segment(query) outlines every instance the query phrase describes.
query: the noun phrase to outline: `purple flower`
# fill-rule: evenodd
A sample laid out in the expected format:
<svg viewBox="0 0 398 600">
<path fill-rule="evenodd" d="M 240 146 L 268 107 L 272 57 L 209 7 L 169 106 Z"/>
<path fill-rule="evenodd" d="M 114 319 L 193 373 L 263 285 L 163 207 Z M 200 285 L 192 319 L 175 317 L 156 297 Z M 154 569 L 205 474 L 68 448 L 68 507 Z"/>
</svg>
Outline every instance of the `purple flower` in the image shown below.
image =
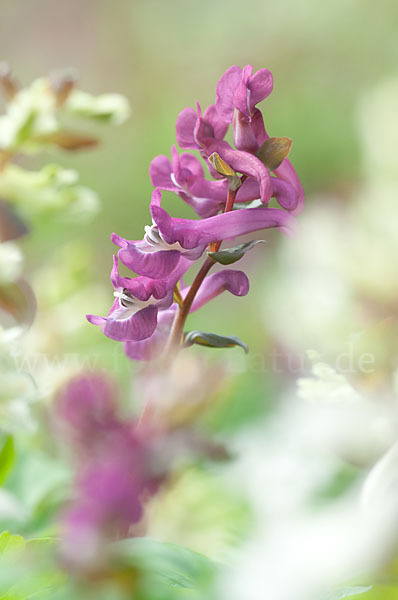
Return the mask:
<svg viewBox="0 0 398 600">
<path fill-rule="evenodd" d="M 220 141 L 224 139 L 226 133 L 229 125 L 219 116 L 215 105 L 210 105 L 205 111 L 203 115 L 199 103 L 196 103 L 197 113 L 191 108 L 184 109 L 178 116 L 176 127 L 176 136 L 179 146 L 184 149 L 194 149 L 201 150 L 208 140 Z"/>
<path fill-rule="evenodd" d="M 66 421 L 67 426 L 75 430 L 71 441 L 78 460 L 78 473 L 73 500 L 61 516 L 62 533 L 61 554 L 69 566 L 80 569 L 90 568 L 98 565 L 104 557 L 104 543 L 128 535 L 131 527 L 142 518 L 144 499 L 154 493 L 168 473 L 161 460 L 155 460 L 156 440 L 148 430 L 140 431 L 136 422 L 121 422 L 114 413 L 114 392 L 102 385 L 106 381 L 104 377 L 91 375 L 75 378 L 61 393 L 58 399 L 58 417 Z M 77 438 L 79 445 L 73 445 Z"/>
<path fill-rule="evenodd" d="M 259 196 L 264 203 L 268 203 L 272 193 L 272 189 L 269 171 L 259 159 L 248 152 L 233 149 L 227 142 L 223 141 L 221 134 L 226 130 L 220 127 L 216 128 L 214 123 L 222 122 L 219 116 L 215 117 L 217 113 L 215 105 L 211 105 L 205 112 L 202 118 L 201 111 L 199 104 L 197 104 L 197 113 L 191 109 L 186 109 L 180 113 L 176 123 L 177 140 L 182 148 L 200 149 L 202 157 L 207 159 L 215 152 L 236 172 L 241 173 L 256 180 L 259 186 Z M 213 177 L 219 179 L 220 175 L 215 171 L 211 163 L 207 160 L 208 167 Z M 212 122 L 206 120 L 206 115 L 211 114 Z"/>
<path fill-rule="evenodd" d="M 173 304 L 169 309 L 159 311 L 158 316 L 158 324 L 153 334 L 148 338 L 138 341 L 129 341 L 124 343 L 124 352 L 131 360 L 149 361 L 153 360 L 159 356 L 165 348 L 170 334 L 172 324 L 174 320 L 177 309 L 177 305 Z"/>
<path fill-rule="evenodd" d="M 237 66 L 231 66 L 222 76 L 217 84 L 216 93 L 216 106 L 218 115 L 228 123 L 233 122 L 234 110 L 236 109 L 243 113 L 247 118 L 251 118 L 256 109 L 256 105 L 271 94 L 273 87 L 273 78 L 271 72 L 266 69 L 259 70 L 253 75 L 252 73 L 253 69 L 251 65 L 247 65 L 242 69 Z"/>
<path fill-rule="evenodd" d="M 106 317 L 86 315 L 91 323 L 101 326 L 105 335 L 125 343 L 125 352 L 132 358 L 147 360 L 156 356 L 171 334 L 171 345 L 176 345 L 182 333 L 187 311 L 187 303 L 183 305 L 182 316 L 171 333 L 171 327 L 178 306 L 174 302 L 174 288 L 193 261 L 198 260 L 212 243 L 218 249 L 221 242 L 273 227 L 287 234 L 294 234 L 297 223 L 293 215 L 301 211 L 304 199 L 303 189 L 292 165 L 286 158 L 292 143 L 288 138 L 275 138 L 270 141 L 257 105 L 271 93 L 273 85 L 272 75 L 266 68 L 255 73 L 249 64 L 242 69 L 233 65 L 220 79 L 217 86 L 216 103 L 209 106 L 203 113 L 198 102 L 195 110 L 187 107 L 179 114 L 176 125 L 176 137 L 181 148 L 198 150 L 214 180 L 207 179 L 200 160 L 185 152 L 180 155 L 174 145 L 171 150 L 171 161 L 166 155 L 157 156 L 150 165 L 150 177 L 155 189 L 152 195 L 150 208 L 152 224 L 145 227 L 145 236 L 139 240 L 130 240 L 113 233 L 111 237 L 118 249 L 111 277 L 116 299 Z M 198 273 L 193 290 L 196 295 L 190 307 L 191 312 L 226 289 L 237 296 L 247 294 L 248 282 L 242 272 L 224 271 L 203 279 L 212 265 L 209 260 Z M 161 190 L 174 192 L 195 210 L 200 219 L 185 219 L 172 217 L 161 205 Z M 118 274 L 118 260 L 139 276 L 133 279 Z M 223 139 L 232 122 L 236 149 Z M 282 208 L 268 207 L 273 196 Z M 182 299 L 186 292 L 181 289 Z"/>
<path fill-rule="evenodd" d="M 228 181 L 224 179 L 220 181 L 212 181 L 205 178 L 203 168 L 199 160 L 191 154 L 185 153 L 179 155 L 174 145 L 171 150 L 172 162 L 164 155 L 157 156 L 150 164 L 150 174 L 152 185 L 163 190 L 175 192 L 203 218 L 213 216 L 224 208 L 228 193 Z M 256 181 L 250 178 L 246 180 L 237 192 L 236 202 L 248 202 L 260 197 L 259 187 Z"/>
<path fill-rule="evenodd" d="M 158 309 L 169 307 L 173 301 L 173 288 L 188 268 L 190 263 L 181 256 L 176 267 L 167 277 L 160 279 L 151 279 L 147 277 L 141 276 L 132 279 L 120 276 L 118 272 L 118 258 L 114 255 L 114 263 L 111 274 L 111 279 L 114 289 L 115 300 L 106 318 L 93 315 L 85 315 L 90 323 L 101 326 L 104 334 L 113 339 L 120 341 L 134 341 L 146 339 L 152 335 L 156 328 Z"/>
<path fill-rule="evenodd" d="M 229 240 L 259 230 L 275 227 L 288 234 L 294 233 L 296 225 L 296 220 L 291 214 L 280 209 L 263 206 L 252 208 L 238 209 L 201 220 L 195 220 L 172 218 L 161 206 L 161 191 L 157 189 L 152 193 L 151 210 L 152 217 L 160 237 L 169 245 L 179 244 L 183 253 L 187 250 L 192 250 L 206 247 L 210 243 L 219 240 Z"/>
<path fill-rule="evenodd" d="M 121 247 L 118 254 L 121 261 L 133 271 L 143 273 L 145 277 L 139 277 L 134 280 L 119 278 L 115 281 L 114 286 L 128 289 L 133 296 L 140 300 L 148 301 L 148 297 L 152 292 L 155 299 L 161 296 L 166 288 L 170 290 L 174 287 L 178 273 L 187 270 L 190 262 L 198 259 L 203 253 L 209 243 L 221 240 L 227 240 L 259 230 L 276 227 L 286 234 L 293 234 L 296 227 L 296 221 L 290 214 L 280 209 L 263 206 L 255 208 L 240 209 L 199 220 L 172 218 L 161 206 L 161 189 L 154 189 L 151 201 L 152 226 L 146 228 L 145 240 L 137 242 L 126 240 L 115 234 L 111 235 L 113 242 Z M 274 193 L 286 203 L 287 207 L 296 200 L 294 192 L 288 185 L 278 184 L 278 190 Z M 161 274 L 162 278 L 150 280 L 151 273 Z M 151 247 L 150 253 L 141 249 L 146 245 Z M 112 310 L 127 307 L 115 305 Z M 171 254 L 171 261 L 167 257 L 167 253 Z M 94 324 L 105 324 L 102 320 Z M 140 305 L 135 302 L 135 308 Z M 186 262 L 181 262 L 182 257 Z"/>
<path fill-rule="evenodd" d="M 109 427 L 115 420 L 116 402 L 115 385 L 109 378 L 99 374 L 90 374 L 72 379 L 57 395 L 56 402 L 57 423 L 61 424 L 66 432 L 73 440 L 87 446 L 92 438 Z"/>
<path fill-rule="evenodd" d="M 225 291 L 237 296 L 243 296 L 247 294 L 249 290 L 249 282 L 247 276 L 241 271 L 228 269 L 224 269 L 205 278 L 198 293 L 195 298 L 190 310 L 191 313 L 197 310 L 211 300 Z M 160 311 L 158 317 L 158 325 L 152 336 L 144 340 L 138 341 L 129 341 L 124 344 L 124 349 L 127 356 L 132 359 L 147 361 L 155 359 L 164 349 L 168 339 L 173 321 L 177 310 L 177 305 L 173 304 L 169 309 Z M 189 288 L 185 287 L 180 290 L 183 300 L 187 293 Z"/>
<path fill-rule="evenodd" d="M 272 92 L 273 84 L 272 74 L 267 69 L 263 69 L 252 75 L 252 65 L 246 65 L 243 70 L 236 66 L 230 67 L 219 80 L 216 90 L 216 108 L 220 117 L 229 123 L 233 123 L 234 141 L 236 148 L 254 153 L 259 147 L 257 138 L 261 133 L 263 122 L 261 112 L 256 108 L 256 104 L 263 100 Z"/>
<path fill-rule="evenodd" d="M 120 261 L 131 270 L 140 275 L 158 280 L 167 276 L 177 267 L 181 254 L 179 245 L 173 248 L 157 235 L 154 225 L 145 227 L 146 232 L 143 240 L 128 240 L 114 233 L 111 234 L 111 239 L 114 244 L 120 247 L 118 254 Z"/>
<path fill-rule="evenodd" d="M 196 260 L 202 255 L 208 244 L 220 240 L 227 240 L 259 230 L 275 227 L 288 234 L 295 233 L 296 220 L 288 213 L 280 209 L 263 206 L 255 208 L 240 209 L 199 220 L 172 218 L 161 206 L 161 190 L 156 188 L 152 194 L 151 207 L 153 225 L 148 227 L 144 241 L 130 241 L 113 234 L 111 239 L 122 248 L 117 255 L 121 261 L 133 271 L 147 274 L 147 277 L 139 277 L 133 280 L 127 279 L 123 282 L 119 276 L 113 287 L 126 288 L 133 297 L 148 303 L 150 294 L 155 298 L 149 301 L 154 305 L 154 299 L 162 299 L 162 308 L 169 306 L 164 299 L 165 289 L 172 290 L 176 282 L 176 277 L 187 270 L 190 261 Z M 294 191 L 287 185 L 277 184 L 278 190 L 273 193 L 285 202 L 287 208 L 296 201 Z M 150 280 L 150 273 L 162 274 L 163 278 Z M 115 303 L 111 311 L 129 308 Z M 104 325 L 103 317 L 95 317 L 95 324 Z M 151 247 L 151 253 L 142 250 L 145 244 Z M 136 309 L 140 306 L 137 302 L 133 305 Z M 170 262 L 167 257 L 168 253 L 172 255 Z M 130 340 L 146 339 L 134 337 Z M 119 319 L 120 311 L 115 316 Z M 89 322 L 94 322 L 91 316 Z M 272 183 L 276 179 L 270 178 Z M 124 310 L 123 315 L 128 315 Z M 156 321 L 155 316 L 152 321 Z"/>
<path fill-rule="evenodd" d="M 256 108 L 256 104 L 266 98 L 272 91 L 273 82 L 271 73 L 265 69 L 259 71 L 252 75 L 252 66 L 246 65 L 243 70 L 236 66 L 230 67 L 222 76 L 217 84 L 216 95 L 216 108 L 219 116 L 227 122 L 233 124 L 235 148 L 252 153 L 256 152 L 269 137 L 264 126 L 263 118 L 261 112 Z M 297 204 L 293 211 L 294 215 L 302 211 L 304 200 L 304 191 L 300 181 L 292 165 L 288 159 L 284 159 L 282 163 L 274 172 L 277 177 L 293 187 L 297 196 Z"/>
<path fill-rule="evenodd" d="M 149 171 L 152 185 L 167 191 L 171 191 L 177 193 L 186 203 L 190 205 L 200 217 L 206 217 L 214 215 L 222 209 L 226 201 L 228 189 L 228 183 L 226 180 L 218 181 L 211 181 L 204 178 L 204 171 L 200 162 L 197 158 L 188 153 L 184 153 L 179 156 L 176 148 L 174 145 L 171 150 L 172 156 L 172 162 L 164 155 L 156 157 L 151 163 Z"/>
</svg>

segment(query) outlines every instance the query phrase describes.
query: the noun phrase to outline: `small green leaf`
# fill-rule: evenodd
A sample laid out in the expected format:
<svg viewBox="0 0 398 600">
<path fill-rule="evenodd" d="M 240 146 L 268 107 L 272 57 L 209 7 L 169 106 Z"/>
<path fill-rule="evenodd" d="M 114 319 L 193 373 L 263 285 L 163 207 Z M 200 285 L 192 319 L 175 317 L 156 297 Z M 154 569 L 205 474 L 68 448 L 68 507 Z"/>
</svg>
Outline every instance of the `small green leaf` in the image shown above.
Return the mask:
<svg viewBox="0 0 398 600">
<path fill-rule="evenodd" d="M 13 465 L 15 458 L 15 450 L 13 437 L 11 435 L 7 435 L 0 451 L 0 485 L 4 482 L 7 476 Z"/>
<path fill-rule="evenodd" d="M 249 242 L 238 245 L 231 248 L 225 249 L 215 252 L 208 252 L 208 256 L 213 260 L 223 265 L 229 265 L 234 263 L 241 259 L 248 250 L 250 250 L 260 243 L 264 243 L 264 240 L 255 240 Z"/>
<path fill-rule="evenodd" d="M 236 346 L 242 347 L 246 354 L 250 350 L 245 343 L 236 336 L 223 336 L 211 333 L 196 331 L 192 331 L 184 334 L 184 347 L 188 347 L 194 344 L 215 348 L 228 348 Z"/>
<path fill-rule="evenodd" d="M 284 159 L 289 155 L 292 144 L 292 140 L 286 137 L 278 138 L 273 137 L 266 140 L 256 153 L 256 155 L 266 167 L 272 171 L 278 168 Z"/>
<path fill-rule="evenodd" d="M 18 535 L 14 535 L 7 531 L 5 531 L 0 534 L 0 562 L 4 559 L 21 557 L 24 552 L 25 548 L 25 541 L 23 537 Z"/>
</svg>

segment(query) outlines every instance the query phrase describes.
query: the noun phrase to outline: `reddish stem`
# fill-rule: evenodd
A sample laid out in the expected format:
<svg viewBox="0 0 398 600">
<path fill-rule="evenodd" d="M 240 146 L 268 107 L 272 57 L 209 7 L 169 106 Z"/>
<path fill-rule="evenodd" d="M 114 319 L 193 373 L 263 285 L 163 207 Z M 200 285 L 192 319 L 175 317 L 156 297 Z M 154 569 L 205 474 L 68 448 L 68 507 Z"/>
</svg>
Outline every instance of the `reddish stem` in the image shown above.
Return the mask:
<svg viewBox="0 0 398 600">
<path fill-rule="evenodd" d="M 175 319 L 171 331 L 166 354 L 171 356 L 173 351 L 179 348 L 182 342 L 184 325 L 195 297 L 203 281 L 211 268 L 216 263 L 208 256 L 196 276 L 181 306 L 179 308 Z M 232 210 L 236 196 L 238 190 L 230 190 L 229 188 L 224 212 L 228 212 Z M 211 251 L 216 252 L 221 248 L 222 241 L 218 241 L 211 244 L 210 247 Z"/>
</svg>

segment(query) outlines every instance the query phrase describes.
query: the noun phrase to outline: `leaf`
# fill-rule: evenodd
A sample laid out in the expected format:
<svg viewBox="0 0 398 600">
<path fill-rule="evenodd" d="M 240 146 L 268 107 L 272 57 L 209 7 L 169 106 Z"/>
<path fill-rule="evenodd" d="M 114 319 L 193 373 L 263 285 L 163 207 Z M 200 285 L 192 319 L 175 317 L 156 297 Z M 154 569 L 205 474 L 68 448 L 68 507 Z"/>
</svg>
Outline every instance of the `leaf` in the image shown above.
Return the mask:
<svg viewBox="0 0 398 600">
<path fill-rule="evenodd" d="M 342 600 L 347 597 L 359 595 L 367 592 L 371 590 L 373 586 L 347 586 L 330 592 L 325 596 L 324 600 Z"/>
<path fill-rule="evenodd" d="M 16 559 L 20 558 L 23 554 L 25 549 L 25 541 L 23 537 L 18 535 L 14 535 L 7 531 L 5 531 L 0 534 L 0 566 L 3 562 L 3 560 L 7 560 L 11 558 Z"/>
<path fill-rule="evenodd" d="M 213 260 L 223 265 L 229 265 L 234 263 L 241 259 L 248 250 L 250 250 L 260 243 L 264 243 L 264 240 L 256 240 L 248 242 L 230 248 L 221 250 L 216 252 L 208 252 L 208 256 Z"/>
<path fill-rule="evenodd" d="M 31 598 L 50 597 L 51 592 L 65 583 L 65 575 L 57 567 L 54 561 L 54 546 L 55 540 L 50 538 L 39 538 L 25 541 L 21 536 L 13 535 L 8 532 L 3 532 L 0 536 L 0 596 L 2 600 L 27 600 Z"/>
<path fill-rule="evenodd" d="M 181 546 L 156 541 L 149 538 L 132 538 L 113 544 L 113 557 L 119 563 L 138 569 L 149 577 L 150 581 L 157 580 L 173 588 L 196 589 L 209 583 L 215 573 L 215 566 L 210 559 L 200 554 Z"/>
<path fill-rule="evenodd" d="M 268 139 L 267 139 L 257 151 L 256 155 L 266 167 L 272 171 L 278 168 L 284 159 L 289 155 L 292 145 L 292 140 L 286 137 L 278 138 L 273 137 Z"/>
<path fill-rule="evenodd" d="M 13 437 L 10 435 L 8 435 L 0 451 L 0 485 L 4 482 L 7 476 L 13 465 L 15 458 L 15 450 Z"/>
<path fill-rule="evenodd" d="M 236 336 L 222 336 L 217 334 L 197 331 L 192 331 L 184 334 L 184 346 L 188 347 L 194 344 L 215 348 L 228 348 L 236 346 L 242 347 L 246 354 L 250 350 L 245 343 Z"/>
</svg>

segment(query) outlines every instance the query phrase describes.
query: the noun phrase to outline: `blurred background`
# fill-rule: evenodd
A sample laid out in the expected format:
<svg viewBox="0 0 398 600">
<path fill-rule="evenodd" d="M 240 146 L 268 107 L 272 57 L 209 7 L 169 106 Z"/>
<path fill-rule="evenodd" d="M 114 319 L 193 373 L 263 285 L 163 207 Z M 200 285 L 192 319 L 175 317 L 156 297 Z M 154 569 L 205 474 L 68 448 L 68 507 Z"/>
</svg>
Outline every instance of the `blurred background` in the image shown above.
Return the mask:
<svg viewBox="0 0 398 600">
<path fill-rule="evenodd" d="M 398 77 L 397 3 L 393 1 L 337 0 L 332 3 L 305 2 L 230 1 L 139 1 L 71 0 L 67 2 L 0 0 L 1 52 L 23 84 L 58 68 L 73 67 L 77 72 L 81 88 L 91 92 L 113 91 L 125 94 L 132 104 L 132 116 L 122 127 L 97 129 L 103 144 L 94 152 L 41 156 L 24 163 L 35 166 L 58 160 L 80 172 L 82 182 L 100 195 L 101 211 L 91 224 L 39 224 L 33 235 L 23 241 L 28 273 L 32 265 L 41 265 L 32 282 L 46 321 L 38 324 L 51 332 L 54 345 L 49 340 L 47 350 L 60 352 L 59 326 L 69 333 L 62 341 L 64 352 L 98 353 L 100 363 L 115 367 L 115 344 L 85 322 L 85 312 L 106 314 L 111 298 L 109 275 L 113 246 L 108 238 L 112 230 L 130 239 L 139 239 L 149 221 L 148 201 L 152 190 L 147 169 L 156 154 L 168 154 L 175 139 L 175 122 L 179 111 L 199 100 L 203 107 L 214 101 L 217 78 L 232 64 L 252 64 L 255 69 L 266 67 L 274 73 L 274 91 L 261 107 L 269 134 L 293 138 L 292 160 L 307 194 L 307 206 L 302 220 L 303 234 L 293 245 L 274 232 L 266 232 L 267 247 L 260 246 L 246 259 L 251 277 L 251 293 L 246 299 L 220 298 L 191 318 L 191 326 L 240 336 L 251 346 L 252 358 L 236 367 L 247 399 L 245 410 L 257 402 L 256 390 L 282 383 L 271 362 L 273 347 L 288 347 L 299 353 L 311 348 L 332 357 L 346 349 L 347 338 L 385 319 L 394 309 L 393 233 L 383 240 L 385 222 L 391 230 L 396 203 L 389 204 L 376 231 L 358 242 L 354 251 L 350 246 L 361 219 L 370 214 L 367 208 L 350 210 L 370 188 L 380 190 L 380 183 L 370 184 L 371 176 L 379 173 L 383 182 L 394 177 L 395 166 L 383 137 L 397 132 L 393 81 Z M 70 322 L 56 312 L 53 321 L 48 321 L 48 297 L 67 299 L 70 289 L 57 289 L 55 273 L 68 267 L 75 286 L 94 286 L 71 307 Z M 384 249 L 369 274 L 370 282 L 347 282 L 355 268 L 363 275 L 373 250 L 384 243 Z M 195 216 L 179 199 L 169 197 L 167 205 L 175 216 Z M 377 309 L 368 308 L 375 303 L 373 289 L 366 310 L 351 304 L 369 293 L 376 275 Z M 120 352 L 116 362 L 121 377 L 131 370 Z M 392 165 L 387 175 L 381 175 L 386 154 Z M 289 370 L 282 358 L 282 371 Z"/>
</svg>

